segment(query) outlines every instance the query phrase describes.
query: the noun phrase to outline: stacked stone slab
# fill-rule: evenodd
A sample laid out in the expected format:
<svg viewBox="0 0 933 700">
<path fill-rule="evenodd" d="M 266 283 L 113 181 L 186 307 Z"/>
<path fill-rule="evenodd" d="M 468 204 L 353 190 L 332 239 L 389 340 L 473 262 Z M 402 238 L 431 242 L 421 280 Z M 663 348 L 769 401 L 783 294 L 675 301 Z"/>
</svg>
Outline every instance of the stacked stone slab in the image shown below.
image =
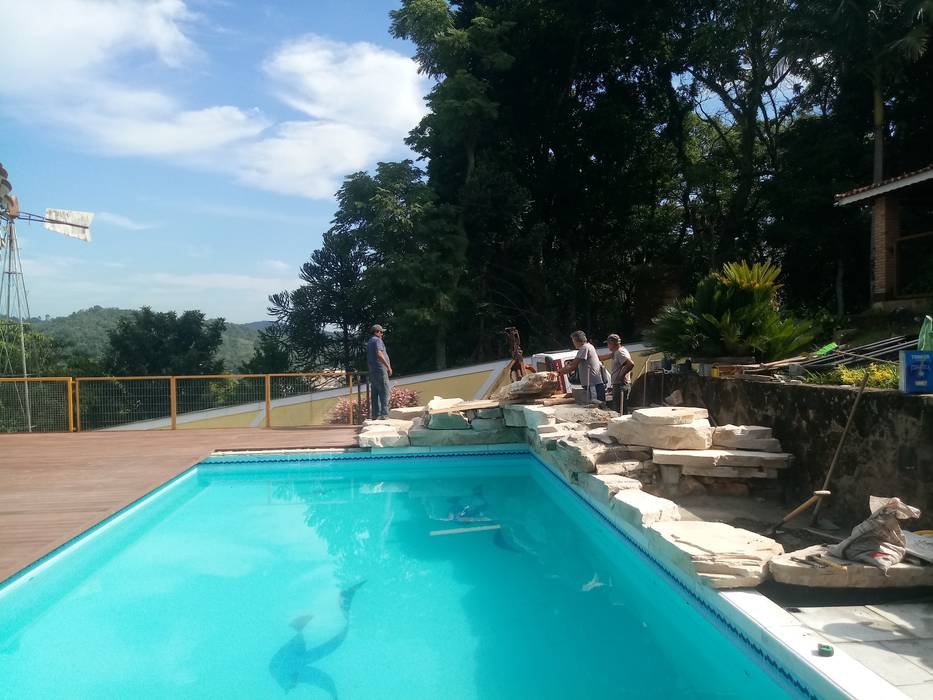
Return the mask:
<svg viewBox="0 0 933 700">
<path fill-rule="evenodd" d="M 630 416 L 623 416 L 611 419 L 608 424 L 607 431 L 608 435 L 623 444 L 665 449 L 706 449 L 712 446 L 712 431 L 705 409 L 681 408 L 664 408 L 662 412 L 657 409 L 638 409 Z"/>
<path fill-rule="evenodd" d="M 606 442 L 614 440 L 627 445 L 642 445 L 652 448 L 652 460 L 660 469 L 662 483 L 675 486 L 683 475 L 713 478 L 747 479 L 752 478 L 776 479 L 781 471 L 791 465 L 791 455 L 780 451 L 780 444 L 772 435 L 770 428 L 759 426 L 738 426 L 730 425 L 714 428 L 710 426 L 706 409 L 690 407 L 661 407 L 637 410 L 630 416 L 624 416 L 610 420 L 605 433 L 594 430 L 588 433 L 593 439 Z"/>
<path fill-rule="evenodd" d="M 388 420 L 376 421 L 366 421 L 359 437 L 359 446 L 372 448 L 418 446 L 447 446 L 512 443 L 522 442 L 525 436 L 523 430 L 506 426 L 501 408 L 491 407 L 459 410 L 460 406 L 469 407 L 469 403 L 459 398 L 446 399 L 435 397 L 423 407 L 392 409 Z"/>
<path fill-rule="evenodd" d="M 659 522 L 652 525 L 649 531 L 659 547 L 668 551 L 668 558 L 686 572 L 695 576 L 713 588 L 753 587 L 763 582 L 769 576 L 769 563 L 775 557 L 783 554 L 782 546 L 770 538 L 722 523 L 701 521 L 683 522 Z"/>
<path fill-rule="evenodd" d="M 764 452 L 781 452 L 780 442 L 772 436 L 772 428 L 760 426 L 729 425 L 713 428 L 713 447 Z"/>
<path fill-rule="evenodd" d="M 411 420 L 390 419 L 386 420 L 366 420 L 358 438 L 359 447 L 375 448 L 396 447 L 406 447 L 410 445 L 409 433 L 414 424 Z"/>
</svg>

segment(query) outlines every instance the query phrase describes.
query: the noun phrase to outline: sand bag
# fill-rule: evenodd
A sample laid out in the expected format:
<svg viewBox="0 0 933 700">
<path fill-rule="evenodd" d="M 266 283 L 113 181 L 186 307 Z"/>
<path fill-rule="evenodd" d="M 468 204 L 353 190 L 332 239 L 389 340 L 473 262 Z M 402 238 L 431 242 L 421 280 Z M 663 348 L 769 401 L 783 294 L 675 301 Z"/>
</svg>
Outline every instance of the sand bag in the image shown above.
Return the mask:
<svg viewBox="0 0 933 700">
<path fill-rule="evenodd" d="M 872 496 L 868 499 L 872 515 L 854 528 L 850 536 L 838 544 L 827 547 L 827 551 L 833 556 L 851 561 L 873 565 L 885 572 L 904 558 L 906 551 L 906 540 L 898 521 L 919 517 L 921 511 L 904 503 L 897 498 L 887 498 Z"/>
</svg>

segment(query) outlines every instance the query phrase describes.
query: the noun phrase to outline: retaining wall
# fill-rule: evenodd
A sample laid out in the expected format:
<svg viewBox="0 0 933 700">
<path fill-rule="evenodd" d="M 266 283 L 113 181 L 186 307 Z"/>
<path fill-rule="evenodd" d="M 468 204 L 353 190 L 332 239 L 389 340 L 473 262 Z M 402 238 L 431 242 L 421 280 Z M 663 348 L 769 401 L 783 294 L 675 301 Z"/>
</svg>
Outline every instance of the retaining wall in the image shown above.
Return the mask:
<svg viewBox="0 0 933 700">
<path fill-rule="evenodd" d="M 910 523 L 911 528 L 933 528 L 933 395 L 904 395 L 897 391 L 866 389 L 861 401 L 829 487 L 833 494 L 823 507 L 839 525 L 850 526 L 868 516 L 868 495 L 896 496 L 923 511 L 919 523 Z M 821 486 L 858 388 L 706 378 L 695 375 L 664 375 L 663 395 L 680 388 L 686 404 L 706 407 L 717 424 L 759 424 L 773 427 L 785 450 L 795 455 L 795 462 L 786 475 L 791 500 L 802 499 Z M 661 377 L 648 374 L 647 402 L 658 402 L 661 394 Z M 644 387 L 640 384 L 632 390 L 636 404 L 642 401 Z"/>
</svg>

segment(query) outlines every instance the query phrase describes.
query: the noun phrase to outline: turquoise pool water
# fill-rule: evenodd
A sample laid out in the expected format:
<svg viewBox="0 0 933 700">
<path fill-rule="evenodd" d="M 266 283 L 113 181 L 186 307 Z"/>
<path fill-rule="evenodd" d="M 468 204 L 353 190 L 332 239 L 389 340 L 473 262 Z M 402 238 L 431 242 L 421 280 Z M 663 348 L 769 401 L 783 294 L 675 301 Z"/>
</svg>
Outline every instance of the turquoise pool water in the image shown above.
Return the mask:
<svg viewBox="0 0 933 700">
<path fill-rule="evenodd" d="M 310 463 L 212 464 L 201 468 L 0 593 L 0 696 L 13 698 L 458 698 L 787 698 L 792 689 L 703 615 L 702 611 L 540 464 L 525 454 L 504 456 L 333 460 Z"/>
</svg>

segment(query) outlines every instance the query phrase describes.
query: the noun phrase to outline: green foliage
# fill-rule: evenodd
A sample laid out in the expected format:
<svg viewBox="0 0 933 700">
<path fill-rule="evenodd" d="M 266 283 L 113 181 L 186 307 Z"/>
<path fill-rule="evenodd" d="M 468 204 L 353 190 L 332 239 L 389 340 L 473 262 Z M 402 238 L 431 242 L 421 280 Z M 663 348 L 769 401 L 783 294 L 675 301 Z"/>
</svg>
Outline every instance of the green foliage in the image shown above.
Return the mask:
<svg viewBox="0 0 933 700">
<path fill-rule="evenodd" d="M 96 375 L 104 371 L 101 364 L 109 346 L 109 332 L 115 329 L 120 321 L 132 316 L 133 310 L 93 306 L 62 317 L 39 319 L 32 319 L 30 323 L 33 328 L 53 338 L 61 349 L 63 373 L 71 375 Z M 233 370 L 249 360 L 254 352 L 259 330 L 267 326 L 269 321 L 243 324 L 227 323 L 223 335 L 223 341 L 218 353 L 226 370 Z"/>
<path fill-rule="evenodd" d="M 834 368 L 828 372 L 808 375 L 805 379 L 810 383 L 836 385 L 861 385 L 867 371 L 868 381 L 866 386 L 870 387 L 888 389 L 897 389 L 899 384 L 899 373 L 897 365 L 886 363 L 870 363 L 865 367 L 859 367 L 851 368 L 840 366 Z"/>
<path fill-rule="evenodd" d="M 146 306 L 120 320 L 115 328 L 108 333 L 110 346 L 106 353 L 104 362 L 107 372 L 119 376 L 209 374 L 222 372 L 223 365 L 218 356 L 225 324 L 223 319 L 206 320 L 204 314 L 199 311 L 186 311 L 180 317 L 174 312 L 157 313 Z"/>
<path fill-rule="evenodd" d="M 272 326 L 259 331 L 259 336 L 255 343 L 254 353 L 250 359 L 239 367 L 238 372 L 246 374 L 284 373 L 291 370 L 290 354 L 277 326 Z"/>
<path fill-rule="evenodd" d="M 369 418 L 370 407 L 362 396 L 359 400 L 342 397 L 337 401 L 327 421 L 332 424 L 348 424 L 351 411 L 353 418 L 352 423 L 358 425 Z M 395 386 L 390 389 L 389 408 L 415 407 L 419 405 L 420 401 L 418 393 L 412 390 L 399 386 Z"/>
<path fill-rule="evenodd" d="M 29 376 L 62 376 L 66 373 L 64 351 L 61 344 L 48 334 L 35 330 L 32 323 L 24 324 L 22 332 L 18 323 L 0 320 L 0 376 L 23 376 L 22 351 L 25 347 L 26 370 Z"/>
<path fill-rule="evenodd" d="M 725 264 L 720 273 L 712 273 L 699 283 L 694 295 L 678 300 L 659 314 L 646 334 L 659 350 L 679 356 L 704 357 L 754 357 L 761 361 L 768 361 L 792 356 L 808 346 L 814 340 L 809 322 L 782 317 L 778 302 L 780 268 L 770 262 L 750 264 L 743 262 Z"/>
<path fill-rule="evenodd" d="M 301 355 L 301 365 L 346 366 L 361 361 L 358 352 L 368 321 L 390 321 L 389 348 L 404 372 L 505 356 L 502 327 L 518 326 L 527 349 L 563 344 L 570 329 L 634 334 L 656 314 L 659 301 L 697 292 L 665 312 L 667 337 L 692 352 L 779 356 L 806 345 L 812 329 L 781 316 L 777 304 L 840 316 L 868 305 L 869 227 L 864 208 L 834 206 L 834 195 L 871 180 L 871 133 L 890 139 L 889 161 L 898 172 L 927 164 L 933 129 L 927 115 L 933 110 L 933 55 L 924 49 L 931 15 L 929 0 L 782 2 L 660 0 L 653 2 L 518 0 L 510 3 L 403 0 L 391 14 L 391 33 L 412 43 L 421 71 L 433 79 L 427 113 L 405 141 L 426 163 L 424 176 L 408 162 L 380 164 L 375 172 L 351 175 L 341 189 L 332 233 L 346 238 L 345 258 L 357 255 L 348 324 L 319 321 L 322 302 L 274 304 L 293 359 Z M 728 277 L 707 282 L 708 272 L 739 258 L 774 261 L 772 270 L 758 268 L 764 287 L 778 265 L 785 272 L 768 303 Z M 285 322 L 294 309 L 306 320 Z"/>
</svg>

